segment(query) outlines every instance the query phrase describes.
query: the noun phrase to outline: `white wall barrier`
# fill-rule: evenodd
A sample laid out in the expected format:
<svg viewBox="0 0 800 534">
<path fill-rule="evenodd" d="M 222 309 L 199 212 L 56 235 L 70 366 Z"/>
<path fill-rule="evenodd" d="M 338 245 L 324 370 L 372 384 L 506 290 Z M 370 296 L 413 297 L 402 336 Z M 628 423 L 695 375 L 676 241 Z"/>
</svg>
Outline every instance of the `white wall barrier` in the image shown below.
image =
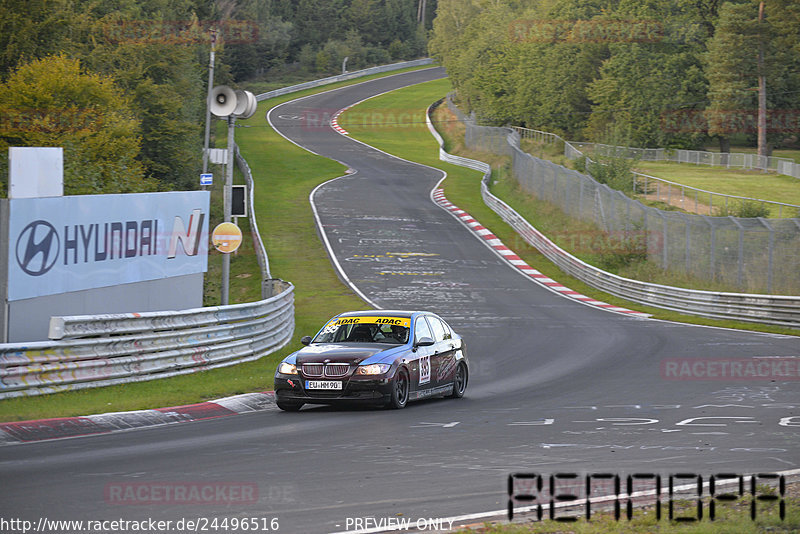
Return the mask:
<svg viewBox="0 0 800 534">
<path fill-rule="evenodd" d="M 800 328 L 800 296 L 781 296 L 703 291 L 653 284 L 621 277 L 587 264 L 559 247 L 535 228 L 513 209 L 490 192 L 488 185 L 491 175 L 491 167 L 483 162 L 448 154 L 444 149 L 443 140 L 434 127 L 430 117 L 432 110 L 442 102 L 444 98 L 428 107 L 426 119 L 429 129 L 440 145 L 440 160 L 471 168 L 484 173 L 481 185 L 481 192 L 484 202 L 518 233 L 526 242 L 534 247 L 566 273 L 599 290 L 633 302 L 688 314 L 720 319 L 728 319 Z M 512 146 L 518 143 L 519 136 L 509 130 L 508 143 Z"/>
<path fill-rule="evenodd" d="M 0 399 L 29 395 L 34 395 L 162 378 L 226 366 L 260 358 L 285 346 L 292 337 L 294 329 L 294 286 L 288 282 L 273 280 L 277 295 L 258 302 L 189 310 L 64 317 L 52 317 L 50 327 L 50 336 L 54 341 L 0 345 Z"/>
</svg>

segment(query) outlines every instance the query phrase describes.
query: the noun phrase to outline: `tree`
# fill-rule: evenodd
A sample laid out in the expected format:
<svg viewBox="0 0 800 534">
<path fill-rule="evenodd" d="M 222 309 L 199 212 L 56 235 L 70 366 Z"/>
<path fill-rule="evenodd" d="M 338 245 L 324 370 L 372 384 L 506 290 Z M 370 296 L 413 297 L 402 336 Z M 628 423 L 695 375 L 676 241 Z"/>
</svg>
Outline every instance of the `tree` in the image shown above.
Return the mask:
<svg viewBox="0 0 800 534">
<path fill-rule="evenodd" d="M 800 77 L 800 40 L 797 29 L 800 22 L 800 9 L 795 2 L 772 0 L 766 3 L 763 21 L 759 22 L 759 4 L 753 0 L 740 4 L 726 3 L 721 7 L 719 19 L 714 36 L 709 43 L 705 57 L 706 71 L 709 81 L 709 104 L 706 110 L 709 134 L 724 137 L 736 132 L 746 132 L 752 138 L 757 129 L 758 106 L 756 100 L 761 86 L 769 89 L 763 103 L 767 111 L 767 135 L 761 140 L 763 155 L 768 155 L 772 145 L 782 140 L 789 132 L 780 125 L 782 115 L 797 108 L 800 99 L 796 90 Z M 765 83 L 759 83 L 762 75 Z"/>
<path fill-rule="evenodd" d="M 151 191 L 157 189 L 157 181 L 145 178 L 141 163 L 136 159 L 140 149 L 140 124 L 133 109 L 131 100 L 109 77 L 87 72 L 81 68 L 79 61 L 60 55 L 46 58 L 22 65 L 13 72 L 6 83 L 0 85 L 0 116 L 4 118 L 0 132 L 0 158 L 7 159 L 7 146 L 64 146 L 65 174 L 65 194 L 89 194 Z"/>
</svg>

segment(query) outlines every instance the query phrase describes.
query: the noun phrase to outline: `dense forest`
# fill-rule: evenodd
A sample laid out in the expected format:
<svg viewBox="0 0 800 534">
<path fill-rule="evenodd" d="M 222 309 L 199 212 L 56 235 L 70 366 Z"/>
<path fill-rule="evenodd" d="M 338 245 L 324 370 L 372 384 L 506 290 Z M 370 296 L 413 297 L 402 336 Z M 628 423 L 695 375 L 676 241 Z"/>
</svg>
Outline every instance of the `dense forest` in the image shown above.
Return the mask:
<svg viewBox="0 0 800 534">
<path fill-rule="evenodd" d="M 339 72 L 346 56 L 348 70 L 422 56 L 426 54 L 426 28 L 430 28 L 437 0 L 0 0 L 0 195 L 5 196 L 9 146 L 61 146 L 65 148 L 65 194 L 77 194 L 185 189 L 194 188 L 200 171 L 208 62 L 212 28 L 218 30 L 215 84 L 234 84 L 288 74 L 311 77 Z"/>
<path fill-rule="evenodd" d="M 767 146 L 797 145 L 800 132 L 800 2 L 794 0 L 543 0 L 539 2 L 519 0 L 440 0 L 429 47 L 432 55 L 443 62 L 463 103 L 489 124 L 512 124 L 556 132 L 571 139 L 612 142 L 644 147 L 696 148 L 712 141 L 726 151 L 731 139 L 755 145 L 760 77 L 764 82 L 768 120 Z"/>
</svg>

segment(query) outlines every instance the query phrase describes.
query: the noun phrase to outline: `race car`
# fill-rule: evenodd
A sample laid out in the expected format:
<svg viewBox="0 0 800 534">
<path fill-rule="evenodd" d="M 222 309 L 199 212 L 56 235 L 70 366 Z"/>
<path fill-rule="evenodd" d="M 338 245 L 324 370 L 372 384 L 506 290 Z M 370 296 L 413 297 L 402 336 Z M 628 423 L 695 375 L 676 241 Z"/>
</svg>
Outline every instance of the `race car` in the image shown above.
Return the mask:
<svg viewBox="0 0 800 534">
<path fill-rule="evenodd" d="M 306 404 L 366 403 L 401 409 L 410 401 L 439 396 L 462 398 L 469 379 L 469 369 L 464 341 L 442 318 L 431 312 L 371 310 L 342 313 L 329 320 L 313 339 L 307 335 L 300 340 L 307 346 L 285 358 L 277 367 L 274 385 L 276 405 L 284 411 L 296 411 Z"/>
</svg>

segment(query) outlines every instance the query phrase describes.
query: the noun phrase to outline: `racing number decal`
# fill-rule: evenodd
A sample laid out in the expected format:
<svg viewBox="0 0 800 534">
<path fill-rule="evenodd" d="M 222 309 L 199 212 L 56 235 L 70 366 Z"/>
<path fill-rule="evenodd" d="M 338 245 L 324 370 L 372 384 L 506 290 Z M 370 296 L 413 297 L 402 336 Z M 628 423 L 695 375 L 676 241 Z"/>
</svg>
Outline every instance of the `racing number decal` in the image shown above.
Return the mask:
<svg viewBox="0 0 800 534">
<path fill-rule="evenodd" d="M 419 385 L 427 384 L 430 380 L 431 371 L 430 360 L 430 356 L 424 356 L 419 359 Z"/>
</svg>

